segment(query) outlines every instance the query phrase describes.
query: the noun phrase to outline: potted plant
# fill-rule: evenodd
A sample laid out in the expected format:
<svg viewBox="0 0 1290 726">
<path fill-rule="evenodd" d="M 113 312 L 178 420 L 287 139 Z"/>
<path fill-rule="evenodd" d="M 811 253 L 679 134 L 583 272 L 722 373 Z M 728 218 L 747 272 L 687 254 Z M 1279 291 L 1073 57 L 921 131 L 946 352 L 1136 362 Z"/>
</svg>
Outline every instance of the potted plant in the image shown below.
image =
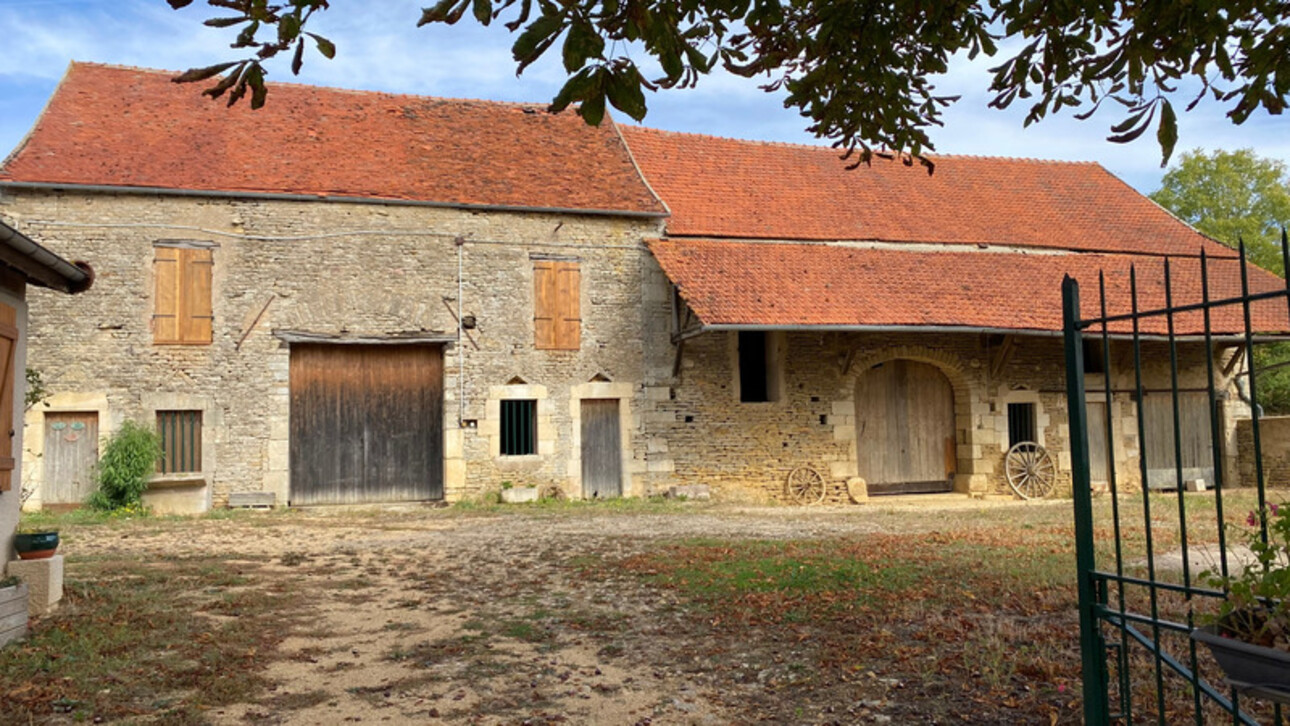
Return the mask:
<svg viewBox="0 0 1290 726">
<path fill-rule="evenodd" d="M 28 560 L 49 558 L 55 554 L 59 544 L 59 534 L 58 530 L 46 527 L 30 526 L 24 526 L 19 528 L 14 540 L 14 547 L 20 559 Z"/>
<path fill-rule="evenodd" d="M 1251 564 L 1231 570 L 1226 576 L 1212 570 L 1202 573 L 1202 579 L 1211 586 L 1223 589 L 1228 594 L 1215 617 L 1206 625 L 1193 631 L 1191 638 L 1208 646 L 1230 683 L 1237 688 L 1254 688 L 1270 699 L 1290 703 L 1290 508 L 1271 504 L 1259 511 L 1251 512 L 1246 522 L 1248 528 L 1240 535 L 1255 558 Z M 1262 533 L 1266 530 L 1266 542 Z"/>
</svg>

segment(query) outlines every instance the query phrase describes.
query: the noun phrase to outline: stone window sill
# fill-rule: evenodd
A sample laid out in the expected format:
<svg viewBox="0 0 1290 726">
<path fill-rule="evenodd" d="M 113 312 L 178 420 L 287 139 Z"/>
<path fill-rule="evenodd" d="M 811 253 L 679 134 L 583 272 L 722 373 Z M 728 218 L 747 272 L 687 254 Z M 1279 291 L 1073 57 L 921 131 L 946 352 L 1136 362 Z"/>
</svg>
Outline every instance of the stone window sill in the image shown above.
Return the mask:
<svg viewBox="0 0 1290 726">
<path fill-rule="evenodd" d="M 149 490 L 189 488 L 204 487 L 207 483 L 205 475 L 199 471 L 194 473 L 179 473 L 157 474 L 149 479 Z"/>
</svg>

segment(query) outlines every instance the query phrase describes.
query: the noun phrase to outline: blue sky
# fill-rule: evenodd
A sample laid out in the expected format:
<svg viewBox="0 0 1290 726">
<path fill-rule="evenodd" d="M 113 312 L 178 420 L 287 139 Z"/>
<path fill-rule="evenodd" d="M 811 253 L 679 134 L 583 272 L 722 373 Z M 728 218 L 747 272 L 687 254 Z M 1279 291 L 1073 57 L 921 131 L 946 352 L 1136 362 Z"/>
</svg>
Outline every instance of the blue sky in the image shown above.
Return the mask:
<svg viewBox="0 0 1290 726">
<path fill-rule="evenodd" d="M 338 43 L 338 56 L 331 62 L 311 54 L 300 77 L 292 77 L 284 60 L 273 67 L 269 79 L 437 96 L 547 102 L 560 86 L 564 76 L 556 53 L 516 77 L 509 50 L 513 38 L 500 25 L 485 29 L 467 20 L 454 27 L 415 28 L 421 7 L 431 0 L 371 0 L 361 3 L 339 0 L 312 27 Z M 162 0 L 0 0 L 0 31 L 5 39 L 0 55 L 0 156 L 20 143 L 71 59 L 178 70 L 238 57 L 228 46 L 232 33 L 203 27 L 204 7 L 175 12 Z M 1021 109 L 1000 112 L 986 108 L 989 60 L 956 63 L 938 84 L 938 91 L 964 96 L 945 117 L 946 126 L 932 134 L 939 153 L 1097 161 L 1144 193 L 1156 189 L 1160 184 L 1159 151 L 1150 133 L 1132 145 L 1106 143 L 1107 127 L 1118 119 L 1102 114 L 1082 123 L 1068 116 L 1055 117 L 1023 130 Z M 805 129 L 807 121 L 782 106 L 780 98 L 761 91 L 755 81 L 721 74 L 700 80 L 698 88 L 650 95 L 646 125 L 666 129 L 772 141 L 818 143 Z M 1180 149 L 1251 148 L 1261 155 L 1290 162 L 1290 135 L 1286 120 L 1259 113 L 1240 127 L 1232 125 L 1215 105 L 1204 105 L 1180 117 Z"/>
</svg>

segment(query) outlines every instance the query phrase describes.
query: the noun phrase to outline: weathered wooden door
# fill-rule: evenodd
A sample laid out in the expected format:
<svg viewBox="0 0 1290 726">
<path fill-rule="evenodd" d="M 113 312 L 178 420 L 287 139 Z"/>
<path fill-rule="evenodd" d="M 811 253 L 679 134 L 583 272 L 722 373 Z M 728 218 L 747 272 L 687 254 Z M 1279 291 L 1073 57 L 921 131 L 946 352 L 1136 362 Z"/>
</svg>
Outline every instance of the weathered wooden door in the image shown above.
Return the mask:
<svg viewBox="0 0 1290 726">
<path fill-rule="evenodd" d="M 615 399 L 582 399 L 581 404 L 581 447 L 583 496 L 587 499 L 617 497 L 622 495 L 621 434 L 619 415 L 619 401 Z"/>
<path fill-rule="evenodd" d="M 17 309 L 0 302 L 0 492 L 6 492 L 13 488 L 21 488 L 21 482 L 14 482 L 14 472 L 16 468 L 16 461 L 14 449 L 15 423 L 15 395 L 14 380 L 18 372 L 15 362 L 20 331 L 17 325 Z"/>
<path fill-rule="evenodd" d="M 1201 479 L 1212 486 L 1214 479 L 1213 448 L 1211 434 L 1208 393 L 1178 392 L 1179 423 L 1182 460 L 1181 465 L 1183 480 L 1179 483 L 1174 432 L 1173 396 L 1168 393 L 1155 393 L 1144 396 L 1142 407 L 1147 444 L 1143 447 L 1146 458 L 1149 486 L 1153 488 L 1176 488 L 1187 481 Z"/>
<path fill-rule="evenodd" d="M 442 413 L 443 379 L 442 347 L 428 345 L 294 345 L 291 350 L 290 379 L 291 401 L 290 441 L 291 505 L 365 503 L 431 500 L 443 499 Z"/>
<path fill-rule="evenodd" d="M 45 417 L 44 448 L 44 480 L 41 506 L 76 505 L 83 504 L 95 488 L 94 473 L 98 457 L 98 414 L 94 412 L 46 412 Z"/>
<path fill-rule="evenodd" d="M 951 490 L 956 464 L 954 425 L 953 390 L 946 376 L 932 365 L 906 360 L 895 360 L 884 363 L 860 376 L 856 393 L 857 462 L 859 475 L 865 479 L 871 494 L 946 492 Z"/>
<path fill-rule="evenodd" d="M 1094 484 L 1108 484 L 1109 480 L 1111 453 L 1111 448 L 1108 441 L 1106 423 L 1106 402 L 1090 402 L 1086 404 L 1090 475 L 1090 481 Z"/>
</svg>

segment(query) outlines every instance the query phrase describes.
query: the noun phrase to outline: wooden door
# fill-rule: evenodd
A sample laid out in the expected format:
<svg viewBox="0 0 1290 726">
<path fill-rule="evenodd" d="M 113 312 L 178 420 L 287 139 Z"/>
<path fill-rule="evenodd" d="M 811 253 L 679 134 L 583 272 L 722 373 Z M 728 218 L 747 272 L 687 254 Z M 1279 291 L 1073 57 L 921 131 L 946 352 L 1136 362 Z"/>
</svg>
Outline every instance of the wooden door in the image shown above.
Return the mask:
<svg viewBox="0 0 1290 726">
<path fill-rule="evenodd" d="M 44 417 L 45 421 L 43 461 L 44 465 L 42 499 L 42 506 L 77 505 L 84 503 L 95 488 L 94 474 L 98 458 L 98 414 L 94 412 L 47 412 Z"/>
<path fill-rule="evenodd" d="M 0 492 L 6 492 L 13 488 L 21 488 L 21 482 L 14 482 L 16 462 L 13 444 L 17 423 L 15 423 L 15 377 L 21 374 L 16 363 L 16 353 L 20 332 L 17 326 L 17 309 L 0 302 L 0 428 Z"/>
<path fill-rule="evenodd" d="M 291 410 L 291 505 L 369 503 L 443 499 L 442 398 L 442 347 L 426 345 L 293 345 L 290 368 Z"/>
<path fill-rule="evenodd" d="M 1166 392 L 1145 395 L 1142 407 L 1146 440 L 1143 448 L 1147 464 L 1149 487 L 1172 489 L 1190 480 L 1204 479 L 1208 485 L 1214 484 L 1214 465 L 1208 394 L 1203 392 L 1179 392 L 1178 399 L 1182 479 L 1178 481 L 1177 452 L 1175 446 L 1173 400 L 1172 394 Z"/>
<path fill-rule="evenodd" d="M 1111 450 L 1107 436 L 1106 417 L 1106 402 L 1088 402 L 1086 408 L 1087 416 L 1090 474 L 1090 483 L 1101 484 L 1109 484 L 1109 466 L 1112 459 Z"/>
<path fill-rule="evenodd" d="M 582 399 L 581 404 L 581 447 L 583 496 L 588 499 L 618 497 L 622 495 L 622 454 L 619 409 L 620 402 L 616 399 Z"/>
<path fill-rule="evenodd" d="M 934 365 L 895 359 L 864 373 L 857 382 L 856 401 L 857 452 L 858 474 L 867 481 L 870 494 L 947 492 L 951 490 L 956 466 L 954 427 L 953 389 L 949 381 Z"/>
</svg>

